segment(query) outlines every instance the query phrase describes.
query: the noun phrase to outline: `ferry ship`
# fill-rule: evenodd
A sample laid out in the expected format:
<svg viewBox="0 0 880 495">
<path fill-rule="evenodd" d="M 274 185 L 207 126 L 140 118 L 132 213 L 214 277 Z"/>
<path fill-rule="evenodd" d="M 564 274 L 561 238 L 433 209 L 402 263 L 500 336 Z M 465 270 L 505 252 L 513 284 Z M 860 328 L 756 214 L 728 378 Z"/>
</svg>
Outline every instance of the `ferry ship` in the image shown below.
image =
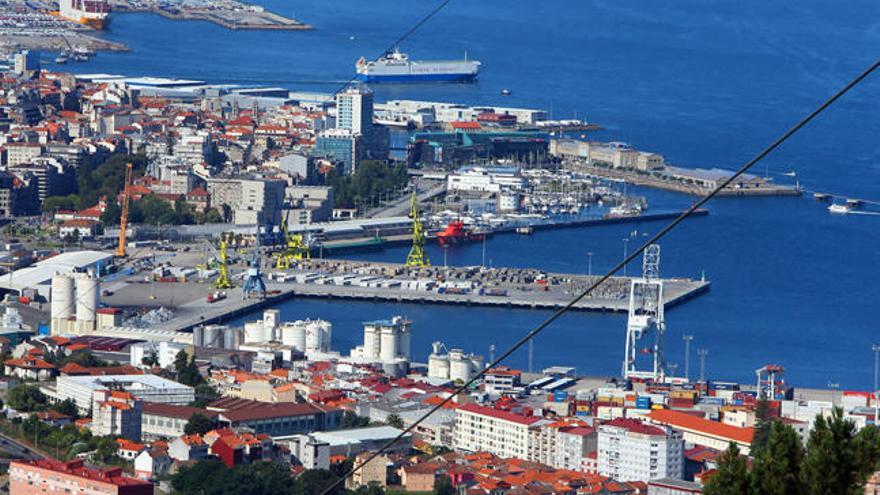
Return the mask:
<svg viewBox="0 0 880 495">
<path fill-rule="evenodd" d="M 58 15 L 63 18 L 100 30 L 105 28 L 109 21 L 110 5 L 108 0 L 59 0 L 59 8 Z"/>
<path fill-rule="evenodd" d="M 466 54 L 464 60 L 436 61 L 421 61 L 411 60 L 408 55 L 395 49 L 377 60 L 368 62 L 363 56 L 356 62 L 357 79 L 366 82 L 394 82 L 398 83 L 419 82 L 473 82 L 478 75 L 481 63 L 474 60 L 468 60 Z"/>
</svg>

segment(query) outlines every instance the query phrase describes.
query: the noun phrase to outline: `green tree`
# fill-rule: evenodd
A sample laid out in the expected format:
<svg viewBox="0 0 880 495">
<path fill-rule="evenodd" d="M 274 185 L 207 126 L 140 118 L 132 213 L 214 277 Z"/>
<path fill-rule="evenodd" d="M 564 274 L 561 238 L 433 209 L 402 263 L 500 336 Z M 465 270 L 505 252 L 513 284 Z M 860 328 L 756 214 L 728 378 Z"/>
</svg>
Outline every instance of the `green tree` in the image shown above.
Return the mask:
<svg viewBox="0 0 880 495">
<path fill-rule="evenodd" d="M 184 433 L 188 435 L 193 435 L 195 434 L 202 435 L 214 429 L 215 423 L 210 418 L 198 413 L 193 413 L 190 417 L 184 429 Z"/>
<path fill-rule="evenodd" d="M 18 411 L 28 412 L 41 410 L 45 408 L 47 403 L 46 396 L 41 392 L 37 386 L 26 384 L 17 384 L 8 391 L 6 398 L 7 404 L 12 408 Z"/>
<path fill-rule="evenodd" d="M 735 443 L 731 442 L 727 450 L 722 453 L 718 461 L 718 470 L 708 481 L 705 485 L 703 491 L 704 495 L 748 495 L 750 486 L 746 459 L 740 455 L 740 451 L 738 447 Z"/>
<path fill-rule="evenodd" d="M 99 462 L 105 464 L 118 462 L 120 459 L 117 455 L 118 447 L 114 438 L 108 436 L 106 437 L 98 437 L 96 451 L 93 457 Z"/>
<path fill-rule="evenodd" d="M 144 366 L 159 366 L 159 361 L 157 352 L 153 349 L 144 355 L 141 362 Z"/>
<path fill-rule="evenodd" d="M 78 414 L 78 409 L 76 404 L 73 400 L 68 398 L 51 406 L 51 409 L 59 413 L 64 414 L 72 418 L 77 419 L 79 415 Z"/>
<path fill-rule="evenodd" d="M 206 223 L 219 223 L 223 221 L 222 215 L 216 209 L 212 208 L 205 212 L 203 222 Z"/>
<path fill-rule="evenodd" d="M 817 416 L 807 444 L 807 450 L 801 473 L 806 495 L 855 495 L 864 493 L 864 484 L 868 477 L 876 468 L 876 458 L 871 459 L 871 451 L 876 452 L 876 446 L 868 448 L 864 443 L 868 436 L 876 437 L 876 431 L 867 433 L 862 436 L 857 435 L 854 422 L 844 418 L 842 409 L 834 408 L 830 418 Z"/>
<path fill-rule="evenodd" d="M 433 495 L 454 495 L 456 491 L 448 475 L 438 475 L 435 479 L 433 490 Z"/>
<path fill-rule="evenodd" d="M 804 491 L 803 485 L 799 476 L 801 464 L 804 457 L 804 449 L 799 436 L 793 428 L 778 421 L 771 421 L 767 440 L 755 456 L 750 474 L 752 494 L 761 495 L 801 495 Z"/>
<path fill-rule="evenodd" d="M 351 411 L 345 410 L 342 417 L 340 421 L 340 428 L 344 429 L 349 428 L 355 428 L 364 427 L 369 425 L 369 418 L 359 416 Z"/>
<path fill-rule="evenodd" d="M 403 420 L 399 415 L 395 414 L 389 414 L 386 418 L 386 423 L 390 426 L 400 429 L 404 429 L 404 424 Z"/>
<path fill-rule="evenodd" d="M 755 411 L 756 421 L 754 431 L 753 439 L 750 447 L 750 451 L 753 456 L 757 455 L 768 441 L 772 425 L 774 421 L 768 401 L 764 399 L 760 399 L 757 403 Z"/>
<path fill-rule="evenodd" d="M 119 225 L 121 217 L 122 208 L 117 202 L 112 200 L 108 200 L 107 206 L 105 210 L 101 216 L 101 222 L 105 225 Z"/>
</svg>

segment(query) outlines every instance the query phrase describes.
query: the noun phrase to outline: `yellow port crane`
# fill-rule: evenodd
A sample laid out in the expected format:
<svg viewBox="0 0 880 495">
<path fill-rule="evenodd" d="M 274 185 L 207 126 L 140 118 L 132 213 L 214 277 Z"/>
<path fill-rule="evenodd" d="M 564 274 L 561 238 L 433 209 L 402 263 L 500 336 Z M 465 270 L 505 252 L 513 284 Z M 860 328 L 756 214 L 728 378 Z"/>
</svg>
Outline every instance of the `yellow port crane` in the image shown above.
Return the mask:
<svg viewBox="0 0 880 495">
<path fill-rule="evenodd" d="M 283 270 L 289 269 L 294 262 L 306 259 L 310 259 L 310 248 L 305 244 L 303 234 L 293 234 L 288 230 L 287 223 L 287 217 L 281 219 L 281 231 L 284 237 L 286 245 L 283 251 L 275 255 L 276 259 L 276 269 Z"/>
<path fill-rule="evenodd" d="M 427 267 L 431 265 L 427 254 L 425 250 L 425 231 L 419 215 L 417 195 L 413 191 L 412 198 L 411 214 L 413 223 L 413 243 L 406 260 L 406 265 L 416 267 Z"/>
<path fill-rule="evenodd" d="M 221 237 L 219 256 L 219 275 L 213 286 L 218 289 L 230 289 L 234 287 L 228 275 L 227 258 L 227 243 L 225 237 Z"/>
<path fill-rule="evenodd" d="M 131 187 L 132 163 L 127 163 L 126 168 L 125 179 L 122 196 L 122 209 L 120 219 L 120 226 L 119 243 L 115 255 L 118 257 L 126 257 L 126 243 L 127 225 Z"/>
</svg>

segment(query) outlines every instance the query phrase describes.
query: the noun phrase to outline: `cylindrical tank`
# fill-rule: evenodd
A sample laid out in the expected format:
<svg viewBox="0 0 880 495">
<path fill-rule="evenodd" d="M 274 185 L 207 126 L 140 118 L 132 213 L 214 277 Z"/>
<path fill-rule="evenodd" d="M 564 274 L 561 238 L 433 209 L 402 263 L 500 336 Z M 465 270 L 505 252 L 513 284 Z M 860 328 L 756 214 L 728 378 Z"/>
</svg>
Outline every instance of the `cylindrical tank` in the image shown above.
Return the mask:
<svg viewBox="0 0 880 495">
<path fill-rule="evenodd" d="M 98 279 L 86 274 L 83 274 L 76 279 L 76 319 L 80 322 L 92 322 L 96 321 L 96 313 L 99 300 L 100 290 L 100 285 Z"/>
<path fill-rule="evenodd" d="M 402 325 L 400 334 L 398 354 L 401 357 L 408 360 L 411 358 L 411 325 L 407 322 Z"/>
<path fill-rule="evenodd" d="M 204 326 L 198 326 L 193 329 L 193 345 L 197 347 L 204 347 Z"/>
<path fill-rule="evenodd" d="M 229 350 L 237 350 L 241 342 L 241 333 L 240 329 L 236 328 L 226 328 L 223 334 L 223 348 Z"/>
<path fill-rule="evenodd" d="M 330 350 L 331 346 L 332 338 L 332 324 L 328 321 L 322 320 L 318 320 L 318 324 L 321 329 L 322 333 L 322 351 L 326 352 Z"/>
<path fill-rule="evenodd" d="M 445 379 L 449 379 L 449 363 L 448 356 L 439 354 L 430 354 L 428 362 L 428 376 L 434 378 Z"/>
<path fill-rule="evenodd" d="M 285 345 L 291 346 L 301 352 L 305 352 L 306 342 L 306 321 L 297 321 L 295 322 L 285 324 L 280 328 L 281 338 L 281 342 Z"/>
<path fill-rule="evenodd" d="M 264 319 L 261 326 L 263 335 L 262 336 L 263 342 L 271 342 L 276 341 L 277 337 L 276 333 L 277 327 L 266 323 L 268 322 Z"/>
<path fill-rule="evenodd" d="M 75 300 L 74 297 L 74 280 L 67 275 L 57 274 L 52 278 L 51 287 L 51 319 L 67 319 L 74 315 Z"/>
<path fill-rule="evenodd" d="M 305 352 L 320 352 L 323 348 L 323 331 L 318 322 L 309 321 L 306 326 L 306 335 Z"/>
<path fill-rule="evenodd" d="M 473 354 L 470 357 L 472 369 L 475 372 L 482 370 L 485 366 L 484 356 Z"/>
<path fill-rule="evenodd" d="M 279 326 L 280 322 L 280 311 L 276 309 L 265 310 L 263 316 L 263 322 L 265 326 L 271 327 L 275 327 Z"/>
<path fill-rule="evenodd" d="M 265 330 L 263 324 L 260 322 L 250 322 L 244 324 L 244 343 L 260 343 L 265 342 Z"/>
<path fill-rule="evenodd" d="M 221 325 L 209 325 L 204 328 L 204 347 L 219 348 L 223 346 L 223 334 L 226 327 Z"/>
<path fill-rule="evenodd" d="M 451 349 L 449 355 L 449 359 L 450 371 L 449 378 L 454 381 L 458 380 L 465 381 L 469 380 L 471 375 L 471 360 L 465 359 L 463 351 L 459 349 Z"/>
<path fill-rule="evenodd" d="M 377 325 L 367 324 L 364 327 L 364 353 L 365 357 L 373 359 L 379 359 L 379 354 L 380 344 L 379 329 Z"/>
<path fill-rule="evenodd" d="M 387 326 L 381 328 L 380 345 L 380 358 L 383 362 L 392 361 L 397 357 L 397 353 L 399 346 L 399 328 Z"/>
</svg>

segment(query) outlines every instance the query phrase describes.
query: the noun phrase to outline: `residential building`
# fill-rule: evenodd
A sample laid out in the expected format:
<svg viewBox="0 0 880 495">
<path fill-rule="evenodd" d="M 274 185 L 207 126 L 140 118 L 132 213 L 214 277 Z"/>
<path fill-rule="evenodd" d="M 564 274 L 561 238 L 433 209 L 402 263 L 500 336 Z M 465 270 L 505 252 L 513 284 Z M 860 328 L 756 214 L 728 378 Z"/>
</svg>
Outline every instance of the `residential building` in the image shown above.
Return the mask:
<svg viewBox="0 0 880 495">
<path fill-rule="evenodd" d="M 556 468 L 582 472 L 586 472 L 586 468 L 587 458 L 589 454 L 597 451 L 597 445 L 598 435 L 595 429 L 587 427 L 563 427 L 556 430 L 555 455 L 554 459 L 549 464 Z"/>
<path fill-rule="evenodd" d="M 42 145 L 38 143 L 16 142 L 14 143 L 6 144 L 7 158 L 7 166 L 11 168 L 21 164 L 26 164 L 38 157 L 43 153 L 44 149 Z"/>
<path fill-rule="evenodd" d="M 683 474 L 683 438 L 681 433 L 665 427 L 650 425 L 635 419 L 619 418 L 598 426 L 597 456 L 598 460 L 598 474 L 620 481 L 645 481 L 662 478 L 671 478 L 680 479 Z"/>
<path fill-rule="evenodd" d="M 406 466 L 400 469 L 401 484 L 407 492 L 413 493 L 416 492 L 432 492 L 434 489 L 434 484 L 436 480 L 437 465 L 429 463 L 423 463 L 410 466 Z"/>
<path fill-rule="evenodd" d="M 40 358 L 34 356 L 26 355 L 20 358 L 7 359 L 4 363 L 5 376 L 14 376 L 21 379 L 43 381 L 50 380 L 58 374 L 57 368 L 53 365 Z"/>
<path fill-rule="evenodd" d="M 9 495 L 32 495 L 36 493 L 68 493 L 80 495 L 152 495 L 154 490 L 152 483 L 124 476 L 121 468 L 95 469 L 86 467 L 81 459 L 65 462 L 46 459 L 29 461 L 12 461 L 9 468 Z"/>
<path fill-rule="evenodd" d="M 138 478 L 152 480 L 163 476 L 168 473 L 173 463 L 173 459 L 168 454 L 167 450 L 163 448 L 152 447 L 144 450 L 134 459 L 134 470 L 135 474 Z"/>
<path fill-rule="evenodd" d="M 293 457 L 306 469 L 329 469 L 330 463 L 330 444 L 325 441 L 316 440 L 312 435 L 294 435 L 288 442 Z"/>
<path fill-rule="evenodd" d="M 354 133 L 348 129 L 327 129 L 320 134 L 317 138 L 313 153 L 316 156 L 330 159 L 343 164 L 343 169 L 346 174 L 351 174 L 355 173 L 363 155 L 363 144 L 362 136 Z"/>
<path fill-rule="evenodd" d="M 233 223 L 237 225 L 254 225 L 258 223 L 276 225 L 280 223 L 282 206 L 284 201 L 285 181 L 244 178 L 208 178 L 207 185 L 213 207 L 220 209 L 225 205 L 231 210 Z"/>
<path fill-rule="evenodd" d="M 209 447 L 202 437 L 198 435 L 182 435 L 175 438 L 168 443 L 168 455 L 175 460 L 180 461 L 198 461 L 207 458 L 209 453 Z"/>
<path fill-rule="evenodd" d="M 226 466 L 231 467 L 238 465 L 247 464 L 257 461 L 266 461 L 271 459 L 272 449 L 274 444 L 272 438 L 266 434 L 237 434 L 227 430 L 218 430 L 222 433 L 210 443 L 210 452 L 221 460 Z"/>
<path fill-rule="evenodd" d="M 147 449 L 147 445 L 122 438 L 116 439 L 117 447 L 117 456 L 123 459 L 131 461 L 136 458 L 142 451 Z"/>
<path fill-rule="evenodd" d="M 92 432 L 98 436 L 117 436 L 132 441 L 139 441 L 141 437 L 141 428 L 142 416 L 141 401 L 129 392 L 118 390 L 104 390 L 95 390 L 92 411 Z"/>
<path fill-rule="evenodd" d="M 305 186 L 297 185 L 286 187 L 286 197 L 290 204 L 289 215 L 287 219 L 288 224 L 309 224 L 317 222 L 325 222 L 331 220 L 333 211 L 334 196 L 332 187 L 322 186 Z"/>
<path fill-rule="evenodd" d="M 336 99 L 336 128 L 349 130 L 355 134 L 367 135 L 371 132 L 373 125 L 373 92 L 367 87 L 363 85 L 354 85 L 337 94 Z"/>
<path fill-rule="evenodd" d="M 537 416 L 521 414 L 473 404 L 466 404 L 456 409 L 456 424 L 454 438 L 454 445 L 456 449 L 472 452 L 486 451 L 501 457 L 513 457 L 527 460 L 529 452 L 530 429 L 537 428 L 548 422 Z"/>
<path fill-rule="evenodd" d="M 486 372 L 483 377 L 483 382 L 484 390 L 490 394 L 503 394 L 510 393 L 521 387 L 521 371 L 508 368 L 503 366 L 499 366 Z"/>
<path fill-rule="evenodd" d="M 348 487 L 352 489 L 373 484 L 380 486 L 384 489 L 387 485 L 388 469 L 390 462 L 387 456 L 380 455 L 366 462 L 374 454 L 367 452 L 356 455 L 354 464 L 361 467 L 352 474 L 348 481 Z"/>
<path fill-rule="evenodd" d="M 10 173 L 4 171 L 0 171 L 0 218 L 15 218 L 21 216 L 36 214 L 39 210 L 39 200 L 35 181 L 18 177 Z"/>
<path fill-rule="evenodd" d="M 703 493 L 703 487 L 699 483 L 669 478 L 654 480 L 648 482 L 648 495 L 698 495 Z"/>
</svg>

